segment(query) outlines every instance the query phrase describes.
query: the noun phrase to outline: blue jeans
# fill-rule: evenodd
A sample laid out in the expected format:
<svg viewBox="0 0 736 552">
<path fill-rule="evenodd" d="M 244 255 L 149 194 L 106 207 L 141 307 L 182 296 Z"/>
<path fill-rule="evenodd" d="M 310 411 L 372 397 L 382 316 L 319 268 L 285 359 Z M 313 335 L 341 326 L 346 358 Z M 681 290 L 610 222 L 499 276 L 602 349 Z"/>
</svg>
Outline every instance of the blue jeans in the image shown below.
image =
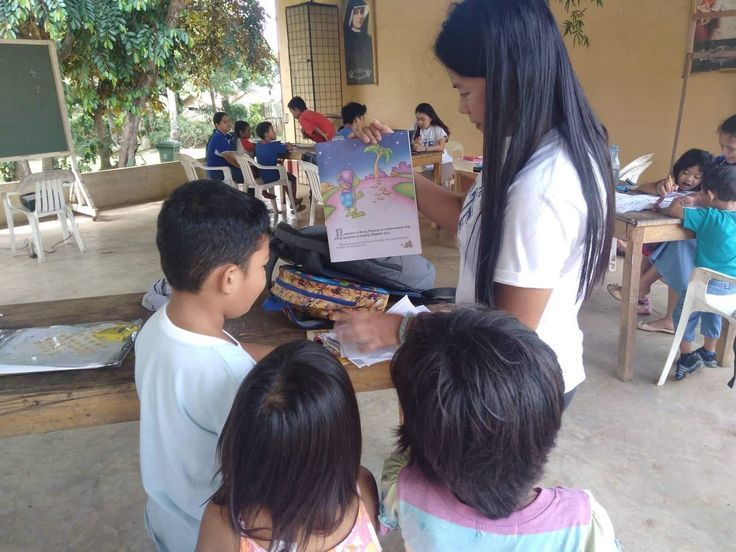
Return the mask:
<svg viewBox="0 0 736 552">
<path fill-rule="evenodd" d="M 694 312 L 690 315 L 682 341 L 690 343 L 694 341 L 698 320 L 700 320 L 700 329 L 702 337 L 716 339 L 720 337 L 721 327 L 721 316 L 713 313 Z M 730 295 L 736 293 L 736 287 L 726 282 L 718 280 L 712 280 L 708 283 L 707 294 L 716 295 Z M 686 290 L 681 292 L 680 297 L 673 313 L 673 323 L 677 328 L 682 313 Z"/>
</svg>

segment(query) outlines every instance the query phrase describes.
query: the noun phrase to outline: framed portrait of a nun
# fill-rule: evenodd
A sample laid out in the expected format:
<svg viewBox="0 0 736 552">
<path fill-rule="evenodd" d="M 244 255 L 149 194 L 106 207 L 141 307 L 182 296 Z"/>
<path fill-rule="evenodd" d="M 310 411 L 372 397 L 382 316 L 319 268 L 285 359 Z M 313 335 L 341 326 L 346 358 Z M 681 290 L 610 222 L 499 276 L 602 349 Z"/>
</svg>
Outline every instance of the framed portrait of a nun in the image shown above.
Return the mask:
<svg viewBox="0 0 736 552">
<path fill-rule="evenodd" d="M 347 85 L 377 84 L 375 52 L 375 25 L 374 0 L 346 0 L 344 4 L 343 27 L 343 35 Z"/>
</svg>

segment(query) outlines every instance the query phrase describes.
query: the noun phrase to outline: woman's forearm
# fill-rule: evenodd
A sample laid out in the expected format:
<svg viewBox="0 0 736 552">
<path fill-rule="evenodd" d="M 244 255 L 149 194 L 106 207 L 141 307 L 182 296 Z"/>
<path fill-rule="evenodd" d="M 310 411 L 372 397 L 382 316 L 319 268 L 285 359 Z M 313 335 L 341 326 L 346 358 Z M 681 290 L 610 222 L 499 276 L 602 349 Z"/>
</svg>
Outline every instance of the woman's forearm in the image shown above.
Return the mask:
<svg viewBox="0 0 736 552">
<path fill-rule="evenodd" d="M 431 220 L 441 226 L 454 233 L 457 229 L 463 202 L 463 198 L 451 191 L 438 185 L 419 174 L 415 174 L 415 181 L 418 206 L 419 210 Z"/>
</svg>

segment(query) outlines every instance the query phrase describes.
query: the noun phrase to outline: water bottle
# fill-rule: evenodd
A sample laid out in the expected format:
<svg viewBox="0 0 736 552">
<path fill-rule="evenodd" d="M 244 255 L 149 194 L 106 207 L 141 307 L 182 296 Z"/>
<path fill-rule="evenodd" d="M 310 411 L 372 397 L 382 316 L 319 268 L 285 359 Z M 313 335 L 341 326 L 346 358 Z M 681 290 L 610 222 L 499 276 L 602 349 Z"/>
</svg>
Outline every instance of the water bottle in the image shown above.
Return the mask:
<svg viewBox="0 0 736 552">
<path fill-rule="evenodd" d="M 612 144 L 609 149 L 611 158 L 611 163 L 614 180 L 614 185 L 618 185 L 619 181 L 620 168 L 619 153 L 620 150 L 618 145 Z"/>
<path fill-rule="evenodd" d="M 620 168 L 619 153 L 619 146 L 615 144 L 612 144 L 609 149 L 611 158 L 611 164 L 614 181 L 614 190 L 619 181 Z M 609 271 L 613 272 L 616 271 L 617 239 L 616 241 L 615 237 L 612 241 L 609 259 Z"/>
</svg>

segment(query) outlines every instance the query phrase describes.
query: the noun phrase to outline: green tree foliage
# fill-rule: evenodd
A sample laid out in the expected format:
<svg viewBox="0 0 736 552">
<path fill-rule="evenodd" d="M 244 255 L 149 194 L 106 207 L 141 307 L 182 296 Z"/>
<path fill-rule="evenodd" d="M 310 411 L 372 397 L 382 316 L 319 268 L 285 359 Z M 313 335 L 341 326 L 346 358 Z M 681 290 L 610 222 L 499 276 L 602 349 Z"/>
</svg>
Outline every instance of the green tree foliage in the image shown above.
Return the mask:
<svg viewBox="0 0 736 552">
<path fill-rule="evenodd" d="M 55 39 L 71 113 L 78 112 L 92 120 L 97 140 L 96 153 L 100 155 L 102 168 L 108 166 L 114 140 L 117 136 L 119 166 L 125 166 L 135 155 L 141 118 L 146 111 L 162 109 L 158 97 L 168 87 L 177 90 L 185 80 L 209 81 L 219 60 L 232 60 L 221 67 L 235 75 L 236 67 L 242 76 L 268 74 L 273 59 L 262 36 L 264 14 L 256 0 L 223 0 L 216 2 L 204 0 L 49 0 L 1 0 L 0 5 L 0 38 Z"/>
<path fill-rule="evenodd" d="M 564 21 L 562 25 L 562 29 L 563 35 L 572 37 L 573 46 L 583 46 L 588 47 L 590 44 L 589 39 L 585 31 L 584 22 L 584 18 L 587 8 L 582 7 L 583 4 L 593 4 L 599 7 L 603 7 L 603 0 L 558 0 L 558 2 L 564 6 L 565 11 L 569 14 L 569 18 Z"/>
</svg>

